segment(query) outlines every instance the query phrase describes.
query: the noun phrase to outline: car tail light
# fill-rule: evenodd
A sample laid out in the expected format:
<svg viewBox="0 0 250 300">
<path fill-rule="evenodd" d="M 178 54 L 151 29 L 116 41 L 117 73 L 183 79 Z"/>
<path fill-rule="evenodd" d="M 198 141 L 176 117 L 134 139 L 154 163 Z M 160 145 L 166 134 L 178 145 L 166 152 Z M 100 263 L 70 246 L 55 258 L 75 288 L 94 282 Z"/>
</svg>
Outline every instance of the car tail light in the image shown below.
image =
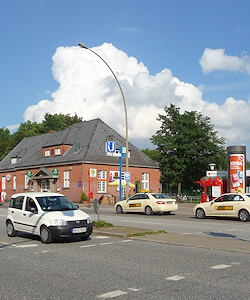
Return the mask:
<svg viewBox="0 0 250 300">
<path fill-rule="evenodd" d="M 175 204 L 177 204 L 177 201 L 175 201 Z"/>
<path fill-rule="evenodd" d="M 160 204 L 165 204 L 165 201 L 158 201 L 155 203 Z"/>
</svg>

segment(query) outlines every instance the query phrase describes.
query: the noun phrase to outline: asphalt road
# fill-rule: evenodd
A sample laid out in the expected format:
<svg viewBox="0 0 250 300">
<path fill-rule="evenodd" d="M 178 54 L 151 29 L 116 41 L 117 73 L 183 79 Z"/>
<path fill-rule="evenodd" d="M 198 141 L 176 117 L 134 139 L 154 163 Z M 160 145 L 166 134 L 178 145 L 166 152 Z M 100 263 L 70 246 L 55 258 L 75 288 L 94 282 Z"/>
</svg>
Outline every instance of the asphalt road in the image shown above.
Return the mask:
<svg viewBox="0 0 250 300">
<path fill-rule="evenodd" d="M 186 235 L 192 234 L 204 236 L 231 237 L 241 240 L 250 241 L 250 222 L 244 222 L 231 218 L 230 219 L 224 218 L 208 218 L 199 220 L 193 216 L 193 211 L 192 209 L 194 205 L 190 204 L 183 204 L 177 212 L 170 215 L 163 215 L 159 214 L 155 215 L 147 216 L 143 214 L 116 214 L 114 209 L 100 206 L 100 219 L 118 226 L 126 226 L 137 227 L 155 230 L 165 230 L 166 232 L 175 233 Z M 84 210 L 91 216 L 93 220 L 97 220 L 97 216 L 94 212 L 93 208 L 89 208 L 85 207 Z"/>
<path fill-rule="evenodd" d="M 39 239 L 30 235 L 21 234 L 13 238 L 7 237 L 5 230 L 5 221 L 6 209 L 0 207 L 0 268 L 1 280 L 0 299 L 7 299 L 124 299 L 238 299 L 250 299 L 249 274 L 249 265 L 250 259 L 249 254 L 210 250 L 146 242 L 128 239 L 123 239 L 94 235 L 88 241 L 57 242 L 47 245 L 42 244 Z M 159 216 L 140 216 L 143 219 L 154 220 Z M 212 220 L 211 223 L 216 223 L 222 220 Z M 222 221 L 230 224 L 236 221 Z M 139 216 L 131 215 L 133 219 Z M 129 214 L 123 216 L 130 218 Z"/>
</svg>

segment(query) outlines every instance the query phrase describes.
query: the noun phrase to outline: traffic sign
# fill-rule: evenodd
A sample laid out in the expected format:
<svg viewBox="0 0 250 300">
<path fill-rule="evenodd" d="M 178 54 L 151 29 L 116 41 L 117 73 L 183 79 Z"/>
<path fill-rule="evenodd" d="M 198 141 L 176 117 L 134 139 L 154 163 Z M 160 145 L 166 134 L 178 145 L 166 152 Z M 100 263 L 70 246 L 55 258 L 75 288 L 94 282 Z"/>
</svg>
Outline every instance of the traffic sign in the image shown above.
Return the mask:
<svg viewBox="0 0 250 300">
<path fill-rule="evenodd" d="M 114 153 L 115 153 L 116 149 L 116 143 L 113 141 L 107 141 L 106 144 L 106 152 L 107 154 Z"/>
<path fill-rule="evenodd" d="M 124 178 L 126 181 L 130 181 L 130 172 L 124 172 Z"/>
</svg>

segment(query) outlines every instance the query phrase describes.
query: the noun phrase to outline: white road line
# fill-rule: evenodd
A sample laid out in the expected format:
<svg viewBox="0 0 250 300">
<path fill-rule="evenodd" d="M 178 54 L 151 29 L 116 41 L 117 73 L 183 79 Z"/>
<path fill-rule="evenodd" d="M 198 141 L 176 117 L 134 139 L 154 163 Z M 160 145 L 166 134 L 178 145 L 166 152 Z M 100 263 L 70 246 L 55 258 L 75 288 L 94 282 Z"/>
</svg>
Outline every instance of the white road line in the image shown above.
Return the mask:
<svg viewBox="0 0 250 300">
<path fill-rule="evenodd" d="M 102 294 L 97 296 L 97 298 L 101 299 L 105 299 L 114 298 L 122 295 L 126 295 L 128 293 L 120 290 L 115 290 L 117 291 L 113 291 L 108 293 Z"/>
<path fill-rule="evenodd" d="M 13 247 L 20 248 L 27 248 L 36 247 L 39 245 L 37 244 L 30 244 L 26 245 L 12 245 Z"/>
<path fill-rule="evenodd" d="M 88 245 L 80 246 L 80 248 L 85 248 L 92 247 L 96 247 L 96 245 L 94 244 L 90 244 L 92 245 Z"/>
<path fill-rule="evenodd" d="M 172 276 L 164 279 L 168 280 L 175 281 L 176 281 L 184 279 L 185 277 L 180 276 L 176 275 L 174 276 Z"/>
<path fill-rule="evenodd" d="M 214 269 L 222 269 L 231 267 L 231 265 L 227 265 L 221 264 L 222 265 L 217 265 L 210 268 Z"/>
<path fill-rule="evenodd" d="M 128 290 L 136 292 L 140 291 L 141 289 L 132 288 L 128 288 Z"/>
<path fill-rule="evenodd" d="M 110 237 L 106 236 L 95 236 L 91 238 L 98 239 L 110 239 Z"/>
<path fill-rule="evenodd" d="M 123 240 L 122 243 L 131 242 L 134 240 Z"/>
<path fill-rule="evenodd" d="M 113 242 L 110 242 L 106 243 L 102 243 L 100 244 L 101 246 L 105 245 L 109 245 L 115 243 Z"/>
<path fill-rule="evenodd" d="M 182 233 L 182 235 L 190 235 L 192 233 Z"/>
</svg>

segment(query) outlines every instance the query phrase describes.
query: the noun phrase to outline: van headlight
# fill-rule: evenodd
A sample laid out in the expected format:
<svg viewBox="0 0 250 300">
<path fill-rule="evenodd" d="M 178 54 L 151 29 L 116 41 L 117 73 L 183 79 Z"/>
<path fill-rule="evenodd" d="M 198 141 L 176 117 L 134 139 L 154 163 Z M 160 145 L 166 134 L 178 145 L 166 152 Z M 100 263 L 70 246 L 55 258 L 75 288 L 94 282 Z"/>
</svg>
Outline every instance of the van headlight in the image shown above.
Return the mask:
<svg viewBox="0 0 250 300">
<path fill-rule="evenodd" d="M 90 224 L 91 222 L 91 217 L 88 217 L 87 220 L 87 224 Z"/>
<path fill-rule="evenodd" d="M 55 225 L 58 226 L 67 226 L 68 224 L 66 220 L 62 219 L 55 219 L 54 222 Z"/>
</svg>

